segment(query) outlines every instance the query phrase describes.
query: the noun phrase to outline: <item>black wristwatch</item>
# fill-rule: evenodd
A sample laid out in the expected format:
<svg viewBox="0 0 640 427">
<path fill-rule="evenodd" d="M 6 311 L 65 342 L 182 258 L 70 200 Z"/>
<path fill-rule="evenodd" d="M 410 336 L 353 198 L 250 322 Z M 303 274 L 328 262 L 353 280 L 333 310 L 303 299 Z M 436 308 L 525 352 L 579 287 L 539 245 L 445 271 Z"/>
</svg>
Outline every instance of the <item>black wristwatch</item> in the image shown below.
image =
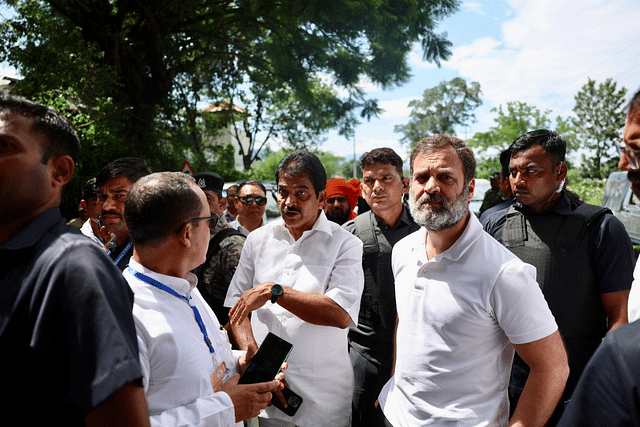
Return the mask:
<svg viewBox="0 0 640 427">
<path fill-rule="evenodd" d="M 271 288 L 271 292 L 272 296 L 271 298 L 271 302 L 275 304 L 276 303 L 279 296 L 283 294 L 283 290 L 282 286 L 278 284 L 274 284 Z"/>
</svg>

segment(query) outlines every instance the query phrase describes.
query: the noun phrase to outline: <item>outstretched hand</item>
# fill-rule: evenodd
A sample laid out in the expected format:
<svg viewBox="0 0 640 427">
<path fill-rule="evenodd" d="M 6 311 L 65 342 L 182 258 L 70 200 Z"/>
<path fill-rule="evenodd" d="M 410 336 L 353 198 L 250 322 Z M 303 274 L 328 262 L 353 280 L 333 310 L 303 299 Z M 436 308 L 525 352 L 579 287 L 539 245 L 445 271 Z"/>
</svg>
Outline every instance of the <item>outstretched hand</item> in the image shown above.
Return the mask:
<svg viewBox="0 0 640 427">
<path fill-rule="evenodd" d="M 276 283 L 270 282 L 266 282 L 250 289 L 244 292 L 239 299 L 229 311 L 229 317 L 231 325 L 240 325 L 249 314 L 249 313 L 261 307 L 271 299 L 271 287 Z"/>
</svg>

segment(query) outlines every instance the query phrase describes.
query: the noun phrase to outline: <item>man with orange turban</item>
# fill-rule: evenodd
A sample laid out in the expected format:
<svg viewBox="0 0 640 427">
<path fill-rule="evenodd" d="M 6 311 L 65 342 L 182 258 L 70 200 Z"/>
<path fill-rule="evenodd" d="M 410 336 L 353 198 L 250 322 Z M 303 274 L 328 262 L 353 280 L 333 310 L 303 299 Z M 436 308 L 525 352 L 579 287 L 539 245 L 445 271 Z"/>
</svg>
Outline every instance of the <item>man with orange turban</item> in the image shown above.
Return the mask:
<svg viewBox="0 0 640 427">
<path fill-rule="evenodd" d="M 353 209 L 357 206 L 358 196 L 360 192 L 359 181 L 355 180 L 348 182 L 341 179 L 336 178 L 328 181 L 326 185 L 326 191 L 327 195 L 325 209 L 325 213 L 328 219 L 340 225 L 341 225 L 357 216 Z M 358 184 L 354 186 L 354 181 Z"/>
</svg>

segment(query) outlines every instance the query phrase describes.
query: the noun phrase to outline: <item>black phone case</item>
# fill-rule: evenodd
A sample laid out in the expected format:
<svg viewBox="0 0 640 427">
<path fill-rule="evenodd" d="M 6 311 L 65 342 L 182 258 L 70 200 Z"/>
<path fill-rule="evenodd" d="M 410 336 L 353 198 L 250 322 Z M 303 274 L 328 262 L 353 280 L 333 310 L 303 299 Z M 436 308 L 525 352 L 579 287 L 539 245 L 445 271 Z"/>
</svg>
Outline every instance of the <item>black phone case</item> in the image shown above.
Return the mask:
<svg viewBox="0 0 640 427">
<path fill-rule="evenodd" d="M 238 384 L 249 384 L 272 381 L 278 373 L 282 365 L 286 360 L 291 351 L 293 345 L 272 333 L 268 333 L 239 380 Z"/>
<path fill-rule="evenodd" d="M 271 401 L 272 405 L 279 409 L 289 416 L 293 416 L 297 411 L 301 405 L 303 401 L 302 397 L 288 388 L 286 386 L 282 391 L 284 396 L 288 403 L 288 407 L 284 408 L 278 398 L 274 393 Z"/>
</svg>

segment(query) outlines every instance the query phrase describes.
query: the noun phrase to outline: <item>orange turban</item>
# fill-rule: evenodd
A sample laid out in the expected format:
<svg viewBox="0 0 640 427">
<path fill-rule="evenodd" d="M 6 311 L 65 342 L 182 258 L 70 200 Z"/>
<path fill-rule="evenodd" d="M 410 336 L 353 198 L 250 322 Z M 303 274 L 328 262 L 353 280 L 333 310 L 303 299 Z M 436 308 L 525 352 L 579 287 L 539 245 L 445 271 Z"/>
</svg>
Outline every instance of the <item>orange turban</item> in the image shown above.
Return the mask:
<svg viewBox="0 0 640 427">
<path fill-rule="evenodd" d="M 326 184 L 326 188 L 327 198 L 339 195 L 343 195 L 347 197 L 351 211 L 349 219 L 352 219 L 356 217 L 354 210 L 357 205 L 358 199 L 360 192 L 360 181 L 353 179 L 351 181 L 347 182 L 342 179 L 337 178 L 329 180 Z"/>
</svg>

